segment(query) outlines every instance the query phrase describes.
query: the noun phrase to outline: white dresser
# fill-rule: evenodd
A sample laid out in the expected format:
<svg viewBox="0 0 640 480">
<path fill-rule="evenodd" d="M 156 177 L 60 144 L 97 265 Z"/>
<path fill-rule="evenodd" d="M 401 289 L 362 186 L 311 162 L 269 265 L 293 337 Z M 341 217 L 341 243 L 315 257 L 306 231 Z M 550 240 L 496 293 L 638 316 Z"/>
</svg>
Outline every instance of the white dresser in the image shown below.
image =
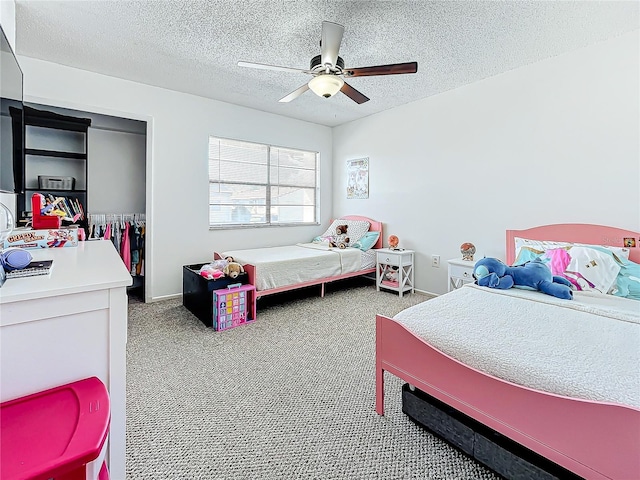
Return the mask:
<svg viewBox="0 0 640 480">
<path fill-rule="evenodd" d="M 126 287 L 133 282 L 111 241 L 89 241 L 80 243 L 79 247 L 30 250 L 35 260 L 53 259 L 53 266 L 49 275 L 10 279 L 0 288 L 0 401 L 5 401 L 92 376 L 100 378 L 109 391 L 111 407 L 110 435 L 107 456 L 111 479 L 125 479 L 125 414 L 127 310 Z"/>
</svg>

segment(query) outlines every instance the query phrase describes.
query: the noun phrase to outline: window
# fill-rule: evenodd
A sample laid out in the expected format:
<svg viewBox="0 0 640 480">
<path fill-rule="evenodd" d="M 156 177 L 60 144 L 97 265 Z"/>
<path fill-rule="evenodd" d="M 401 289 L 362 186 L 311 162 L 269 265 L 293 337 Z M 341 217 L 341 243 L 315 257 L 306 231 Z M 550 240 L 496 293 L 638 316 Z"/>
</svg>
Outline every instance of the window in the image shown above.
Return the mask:
<svg viewBox="0 0 640 480">
<path fill-rule="evenodd" d="M 209 227 L 244 225 L 316 224 L 318 164 L 318 153 L 221 138 L 209 137 Z"/>
</svg>

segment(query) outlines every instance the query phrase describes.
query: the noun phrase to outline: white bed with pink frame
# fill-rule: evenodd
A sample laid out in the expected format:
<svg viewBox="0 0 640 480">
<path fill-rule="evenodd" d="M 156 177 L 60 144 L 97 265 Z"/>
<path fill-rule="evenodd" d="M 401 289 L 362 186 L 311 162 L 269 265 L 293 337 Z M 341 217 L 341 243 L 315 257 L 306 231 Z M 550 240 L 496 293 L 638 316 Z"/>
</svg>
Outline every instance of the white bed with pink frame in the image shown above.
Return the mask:
<svg viewBox="0 0 640 480">
<path fill-rule="evenodd" d="M 640 479 L 640 408 L 626 404 L 582 399 L 523 386 L 486 373 L 444 353 L 394 319 L 378 315 L 376 319 L 376 412 L 384 416 L 384 371 L 389 372 L 422 391 L 573 473 L 588 479 Z M 640 233 L 616 228 L 581 224 L 564 224 L 538 227 L 525 230 L 508 230 L 506 237 L 506 261 L 511 265 L 515 258 L 515 237 L 537 240 L 558 241 L 596 245 L 623 246 L 623 238 L 635 238 L 636 247 L 630 248 L 629 260 L 640 264 Z M 630 305 L 634 312 L 640 312 L 640 301 L 635 311 L 635 300 L 620 299 Z M 640 366 L 630 367 L 637 375 L 635 383 L 640 375 Z M 630 392 L 636 399 L 640 398 L 640 392 Z M 482 288 L 471 285 L 469 290 Z M 430 301 L 423 304 L 428 310 Z"/>
<path fill-rule="evenodd" d="M 213 258 L 222 258 L 228 255 L 232 256 L 237 262 L 242 264 L 249 277 L 249 282 L 256 287 L 256 298 L 267 295 L 294 290 L 309 286 L 320 285 L 321 289 L 321 296 L 324 296 L 324 288 L 326 283 L 338 280 L 375 273 L 375 264 L 361 268 L 359 259 L 366 254 L 372 255 L 373 251 L 361 252 L 357 249 L 350 248 L 345 251 L 320 245 L 315 246 L 311 244 L 299 244 L 289 246 L 247 250 L 227 251 L 221 254 L 215 253 Z M 277 270 L 293 266 L 302 274 L 296 279 L 269 278 L 270 282 L 265 282 L 260 278 L 261 272 L 272 266 Z M 372 249 L 382 248 L 382 222 L 371 219 L 367 217 L 354 215 L 340 216 L 340 220 L 357 221 L 365 221 L 369 223 L 369 232 L 381 232 Z M 261 266 L 262 270 L 255 264 L 251 263 L 251 258 L 257 258 L 264 262 Z M 341 268 L 342 264 L 346 264 L 347 256 L 351 263 L 351 268 Z M 334 268 L 325 267 L 330 261 Z M 353 262 L 358 262 L 356 267 Z"/>
</svg>

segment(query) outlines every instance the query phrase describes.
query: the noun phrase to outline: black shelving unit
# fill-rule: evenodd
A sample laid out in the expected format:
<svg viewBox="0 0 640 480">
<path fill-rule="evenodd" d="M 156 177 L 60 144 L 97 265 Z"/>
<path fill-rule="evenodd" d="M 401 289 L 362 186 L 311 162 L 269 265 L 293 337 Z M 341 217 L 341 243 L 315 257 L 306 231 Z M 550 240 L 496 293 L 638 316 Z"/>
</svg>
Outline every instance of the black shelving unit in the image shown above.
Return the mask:
<svg viewBox="0 0 640 480">
<path fill-rule="evenodd" d="M 24 217 L 29 217 L 31 208 L 31 198 L 34 193 L 50 194 L 55 197 L 61 196 L 75 198 L 82 204 L 85 215 L 88 211 L 87 199 L 88 195 L 88 155 L 88 129 L 91 125 L 91 119 L 73 117 L 31 107 L 25 105 L 24 109 L 25 141 L 24 157 L 22 169 L 22 189 L 17 199 L 18 203 L 18 208 Z M 29 127 L 39 127 L 60 132 L 59 139 L 63 139 L 65 132 L 81 133 L 84 137 L 84 152 L 67 151 L 63 148 L 48 149 L 44 148 L 29 148 Z M 59 171 L 64 173 L 65 167 L 64 162 L 76 162 L 73 168 L 79 173 L 79 178 L 75 178 L 73 189 L 41 188 L 38 182 L 38 166 L 47 165 L 46 174 L 51 175 L 59 165 Z M 78 223 L 82 226 L 87 227 L 86 218 Z M 79 184 L 79 189 L 74 186 Z M 53 132 L 52 137 L 57 136 Z M 64 176 L 61 172 L 59 176 Z"/>
<path fill-rule="evenodd" d="M 62 158 L 77 159 L 87 159 L 87 154 L 83 153 L 65 152 L 52 150 L 34 149 L 25 149 L 25 155 L 43 156 L 50 157 Z"/>
</svg>

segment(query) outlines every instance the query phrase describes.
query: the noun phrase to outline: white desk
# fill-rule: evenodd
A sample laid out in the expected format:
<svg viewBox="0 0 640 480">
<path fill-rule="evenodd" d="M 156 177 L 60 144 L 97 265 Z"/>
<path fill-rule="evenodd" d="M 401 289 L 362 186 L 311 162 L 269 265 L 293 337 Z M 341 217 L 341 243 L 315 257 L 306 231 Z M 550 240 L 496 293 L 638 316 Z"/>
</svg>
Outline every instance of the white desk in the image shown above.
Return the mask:
<svg viewBox="0 0 640 480">
<path fill-rule="evenodd" d="M 0 288 L 0 401 L 5 401 L 92 376 L 100 378 L 109 390 L 111 406 L 111 418 L 108 454 L 108 462 L 111 478 L 125 479 L 126 369 L 127 308 L 126 287 L 132 283 L 131 277 L 110 241 L 89 241 L 80 243 L 78 247 L 30 250 L 35 260 L 53 259 L 53 267 L 50 275 L 10 279 Z"/>
</svg>

